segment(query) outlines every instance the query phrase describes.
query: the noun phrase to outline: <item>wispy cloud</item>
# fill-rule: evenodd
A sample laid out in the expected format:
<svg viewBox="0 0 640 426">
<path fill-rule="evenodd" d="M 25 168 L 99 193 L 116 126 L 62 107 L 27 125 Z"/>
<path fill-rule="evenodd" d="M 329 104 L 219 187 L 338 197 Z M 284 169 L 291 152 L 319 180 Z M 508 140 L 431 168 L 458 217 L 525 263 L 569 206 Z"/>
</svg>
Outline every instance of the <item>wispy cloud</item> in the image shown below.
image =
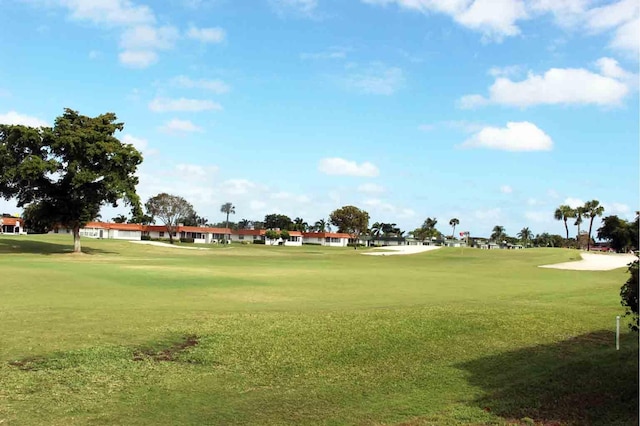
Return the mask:
<svg viewBox="0 0 640 426">
<path fill-rule="evenodd" d="M 543 131 L 534 124 L 529 122 L 509 122 L 504 128 L 490 127 L 486 127 L 473 135 L 462 144 L 462 147 L 471 148 L 484 148 L 508 151 L 547 151 L 552 149 L 553 145 L 552 139 Z"/>
<path fill-rule="evenodd" d="M 50 125 L 47 122 L 37 117 L 31 116 L 25 114 L 21 114 L 15 111 L 10 111 L 4 114 L 0 114 L 0 124 L 13 125 L 21 125 L 31 127 L 46 127 Z"/>
<path fill-rule="evenodd" d="M 378 62 L 375 62 L 363 67 L 356 66 L 348 68 L 348 74 L 341 80 L 347 89 L 363 94 L 384 95 L 392 95 L 398 91 L 404 84 L 405 79 L 402 69 L 395 67 L 390 67 Z"/>
<path fill-rule="evenodd" d="M 182 98 L 175 99 L 158 97 L 152 100 L 148 105 L 150 110 L 154 112 L 196 112 L 212 110 L 217 111 L 222 110 L 222 106 L 219 104 L 210 100 L 206 100 Z"/>
<path fill-rule="evenodd" d="M 199 28 L 193 25 L 191 25 L 187 31 L 186 36 L 191 39 L 199 41 L 202 43 L 206 43 L 215 44 L 221 43 L 225 40 L 226 36 L 225 30 L 219 27 Z"/>
<path fill-rule="evenodd" d="M 192 89 L 200 89 L 209 91 L 218 94 L 228 93 L 231 89 L 231 88 L 228 84 L 221 80 L 215 79 L 192 79 L 188 76 L 180 75 L 171 79 L 171 84 L 177 87 Z"/>
<path fill-rule="evenodd" d="M 379 170 L 375 165 L 369 162 L 364 162 L 360 164 L 354 161 L 347 160 L 342 158 L 325 158 L 320 160 L 318 166 L 318 170 L 323 173 L 329 175 L 357 176 L 364 177 L 374 177 L 379 175 Z"/>
</svg>

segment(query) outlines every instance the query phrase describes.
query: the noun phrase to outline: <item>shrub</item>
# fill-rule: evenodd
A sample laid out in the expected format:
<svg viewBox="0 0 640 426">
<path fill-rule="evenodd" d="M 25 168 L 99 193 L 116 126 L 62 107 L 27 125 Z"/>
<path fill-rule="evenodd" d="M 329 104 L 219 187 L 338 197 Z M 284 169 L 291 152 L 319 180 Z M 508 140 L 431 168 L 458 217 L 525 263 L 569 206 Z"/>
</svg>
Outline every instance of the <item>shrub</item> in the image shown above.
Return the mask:
<svg viewBox="0 0 640 426">
<path fill-rule="evenodd" d="M 319 246 L 323 245 L 321 243 L 311 242 L 303 242 L 302 245 L 312 245 Z"/>
<path fill-rule="evenodd" d="M 265 241 L 263 240 L 255 240 L 254 239 L 253 244 L 265 245 Z"/>
<path fill-rule="evenodd" d="M 622 300 L 621 304 L 627 308 L 626 316 L 631 316 L 633 322 L 629 325 L 632 330 L 637 332 L 639 329 L 638 305 L 639 301 L 639 261 L 637 260 L 632 263 L 629 266 L 628 272 L 630 273 L 630 277 L 622 287 L 620 292 Z"/>
<path fill-rule="evenodd" d="M 350 247 L 354 247 L 355 244 L 358 247 L 365 247 L 365 245 L 360 243 L 348 243 L 347 246 Z"/>
<path fill-rule="evenodd" d="M 183 243 L 194 243 L 194 238 L 180 238 L 180 242 Z"/>
<path fill-rule="evenodd" d="M 148 235 L 142 235 L 141 238 L 142 241 L 151 241 L 151 237 Z"/>
<path fill-rule="evenodd" d="M 241 244 L 244 245 L 248 245 L 252 243 L 248 241 L 247 241 L 242 241 Z"/>
</svg>

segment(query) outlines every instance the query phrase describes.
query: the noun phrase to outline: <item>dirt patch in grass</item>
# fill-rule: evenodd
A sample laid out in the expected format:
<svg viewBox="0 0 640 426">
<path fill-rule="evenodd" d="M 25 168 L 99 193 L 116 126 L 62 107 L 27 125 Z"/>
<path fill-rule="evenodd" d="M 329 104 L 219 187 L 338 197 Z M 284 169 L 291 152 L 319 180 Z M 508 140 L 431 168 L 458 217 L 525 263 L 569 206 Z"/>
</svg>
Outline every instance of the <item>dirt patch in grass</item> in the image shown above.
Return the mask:
<svg viewBox="0 0 640 426">
<path fill-rule="evenodd" d="M 152 347 L 142 348 L 134 351 L 133 358 L 134 361 L 152 360 L 156 362 L 171 361 L 176 361 L 179 354 L 189 349 L 198 345 L 200 339 L 195 335 L 188 335 L 182 337 L 179 341 L 163 347 Z"/>
<path fill-rule="evenodd" d="M 27 357 L 9 362 L 9 366 L 10 365 L 24 371 L 35 371 L 41 369 L 46 362 L 46 358 L 41 356 L 30 356 L 32 357 Z"/>
</svg>

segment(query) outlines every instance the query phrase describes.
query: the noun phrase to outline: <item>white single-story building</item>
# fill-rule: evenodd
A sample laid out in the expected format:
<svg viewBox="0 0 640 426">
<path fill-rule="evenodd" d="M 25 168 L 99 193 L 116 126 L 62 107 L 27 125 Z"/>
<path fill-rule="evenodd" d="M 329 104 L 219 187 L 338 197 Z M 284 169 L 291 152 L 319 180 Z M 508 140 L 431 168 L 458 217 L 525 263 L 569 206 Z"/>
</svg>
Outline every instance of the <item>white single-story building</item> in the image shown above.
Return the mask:
<svg viewBox="0 0 640 426">
<path fill-rule="evenodd" d="M 255 241 L 264 241 L 264 245 L 279 245 L 281 244 L 287 246 L 301 246 L 303 242 L 303 234 L 298 231 L 286 231 L 289 233 L 289 237 L 286 241 L 281 238 L 272 240 L 266 237 L 267 230 L 261 229 L 259 230 L 234 230 L 231 236 L 231 240 L 235 242 L 245 242 L 252 243 Z"/>
<path fill-rule="evenodd" d="M 172 235 L 174 239 L 187 238 L 193 238 L 194 243 L 205 244 L 213 244 L 222 243 L 225 241 L 231 241 L 231 230 L 227 228 L 216 228 L 200 226 L 186 226 L 178 225 Z M 143 226 L 143 233 L 153 239 L 169 239 L 169 233 L 166 226 L 152 225 Z"/>
<path fill-rule="evenodd" d="M 0 217 L 0 234 L 25 235 L 26 231 L 24 227 L 24 222 L 21 218 L 17 217 Z"/>
<path fill-rule="evenodd" d="M 142 235 L 143 226 L 138 224 L 113 223 L 93 222 L 88 222 L 79 232 L 81 237 L 92 238 L 98 238 L 128 240 L 140 240 Z M 63 227 L 57 227 L 48 233 L 51 234 L 72 234 L 74 230 Z"/>
<path fill-rule="evenodd" d="M 346 247 L 348 244 L 350 238 L 349 234 L 343 233 L 321 232 L 302 232 L 302 242 L 305 243 L 319 244 L 324 246 L 341 247 Z"/>
</svg>

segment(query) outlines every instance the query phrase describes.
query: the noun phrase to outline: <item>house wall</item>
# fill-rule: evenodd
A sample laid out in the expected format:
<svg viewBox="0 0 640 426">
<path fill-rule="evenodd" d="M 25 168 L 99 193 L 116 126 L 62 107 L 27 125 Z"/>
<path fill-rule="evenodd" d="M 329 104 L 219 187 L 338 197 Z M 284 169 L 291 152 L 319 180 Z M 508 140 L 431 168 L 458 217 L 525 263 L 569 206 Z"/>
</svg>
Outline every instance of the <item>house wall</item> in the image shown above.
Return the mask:
<svg viewBox="0 0 640 426">
<path fill-rule="evenodd" d="M 141 235 L 142 235 L 141 231 L 123 230 L 109 229 L 107 237 L 107 231 L 104 232 L 105 238 L 124 240 L 141 240 Z"/>
</svg>

